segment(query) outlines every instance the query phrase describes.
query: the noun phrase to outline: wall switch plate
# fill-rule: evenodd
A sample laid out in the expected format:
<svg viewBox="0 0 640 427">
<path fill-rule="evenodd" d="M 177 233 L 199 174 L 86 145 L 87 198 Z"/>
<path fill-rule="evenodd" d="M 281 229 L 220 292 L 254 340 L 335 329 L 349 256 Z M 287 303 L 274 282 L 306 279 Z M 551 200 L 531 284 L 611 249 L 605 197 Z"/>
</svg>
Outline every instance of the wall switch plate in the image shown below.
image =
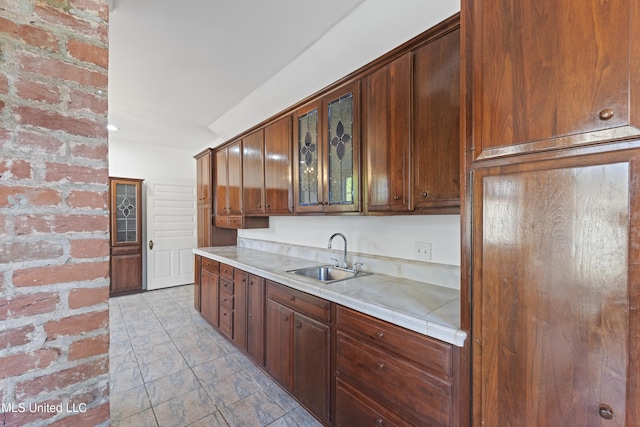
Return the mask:
<svg viewBox="0 0 640 427">
<path fill-rule="evenodd" d="M 431 243 L 425 242 L 415 242 L 415 250 L 414 255 L 416 260 L 431 261 L 432 257 L 432 250 Z"/>
</svg>

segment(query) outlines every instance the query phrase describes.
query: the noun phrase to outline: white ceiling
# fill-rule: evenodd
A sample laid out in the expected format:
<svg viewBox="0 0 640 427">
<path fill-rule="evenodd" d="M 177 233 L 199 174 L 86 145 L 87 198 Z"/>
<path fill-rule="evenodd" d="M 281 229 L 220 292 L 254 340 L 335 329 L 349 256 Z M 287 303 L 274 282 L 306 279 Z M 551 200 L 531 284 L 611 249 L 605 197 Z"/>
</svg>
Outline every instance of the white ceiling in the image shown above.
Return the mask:
<svg viewBox="0 0 640 427">
<path fill-rule="evenodd" d="M 111 139 L 185 149 L 195 152 L 207 146 L 217 145 L 313 93 L 459 11 L 459 0 L 324 0 L 320 1 L 292 0 L 110 0 L 109 122 L 120 129 L 109 134 Z"/>
</svg>

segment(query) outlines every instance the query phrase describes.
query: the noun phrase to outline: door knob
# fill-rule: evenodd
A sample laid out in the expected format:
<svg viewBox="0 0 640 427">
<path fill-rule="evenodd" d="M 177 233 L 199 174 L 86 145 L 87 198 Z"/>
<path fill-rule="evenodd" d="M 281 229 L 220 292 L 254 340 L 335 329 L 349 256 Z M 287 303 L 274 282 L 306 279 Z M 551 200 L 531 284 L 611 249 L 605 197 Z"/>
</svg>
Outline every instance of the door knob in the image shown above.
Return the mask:
<svg viewBox="0 0 640 427">
<path fill-rule="evenodd" d="M 150 240 L 149 243 L 149 249 L 151 250 L 153 249 L 153 245 L 154 245 L 152 240 Z"/>
</svg>

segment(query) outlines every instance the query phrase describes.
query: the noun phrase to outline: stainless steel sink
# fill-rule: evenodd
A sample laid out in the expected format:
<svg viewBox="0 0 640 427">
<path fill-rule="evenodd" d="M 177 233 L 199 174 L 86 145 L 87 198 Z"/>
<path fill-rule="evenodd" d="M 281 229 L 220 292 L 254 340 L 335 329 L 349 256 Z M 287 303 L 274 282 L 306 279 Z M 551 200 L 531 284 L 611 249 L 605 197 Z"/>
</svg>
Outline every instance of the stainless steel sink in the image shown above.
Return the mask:
<svg viewBox="0 0 640 427">
<path fill-rule="evenodd" d="M 317 280 L 324 283 L 330 283 L 365 276 L 373 273 L 343 269 L 327 265 L 317 266 L 287 271 L 290 273 L 307 277 Z"/>
</svg>

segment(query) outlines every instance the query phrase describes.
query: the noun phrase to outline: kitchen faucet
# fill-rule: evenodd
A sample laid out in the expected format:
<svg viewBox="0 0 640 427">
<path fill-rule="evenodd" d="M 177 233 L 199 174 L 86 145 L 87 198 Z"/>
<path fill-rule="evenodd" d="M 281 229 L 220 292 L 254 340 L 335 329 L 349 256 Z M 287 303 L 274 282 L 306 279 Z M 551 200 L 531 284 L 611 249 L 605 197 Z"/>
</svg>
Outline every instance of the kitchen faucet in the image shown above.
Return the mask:
<svg viewBox="0 0 640 427">
<path fill-rule="evenodd" d="M 344 248 L 343 263 L 342 268 L 347 269 L 347 240 L 345 236 L 341 233 L 334 233 L 329 239 L 328 245 L 328 249 L 332 249 L 332 241 L 334 237 L 339 236 L 343 238 L 344 242 Z"/>
</svg>

